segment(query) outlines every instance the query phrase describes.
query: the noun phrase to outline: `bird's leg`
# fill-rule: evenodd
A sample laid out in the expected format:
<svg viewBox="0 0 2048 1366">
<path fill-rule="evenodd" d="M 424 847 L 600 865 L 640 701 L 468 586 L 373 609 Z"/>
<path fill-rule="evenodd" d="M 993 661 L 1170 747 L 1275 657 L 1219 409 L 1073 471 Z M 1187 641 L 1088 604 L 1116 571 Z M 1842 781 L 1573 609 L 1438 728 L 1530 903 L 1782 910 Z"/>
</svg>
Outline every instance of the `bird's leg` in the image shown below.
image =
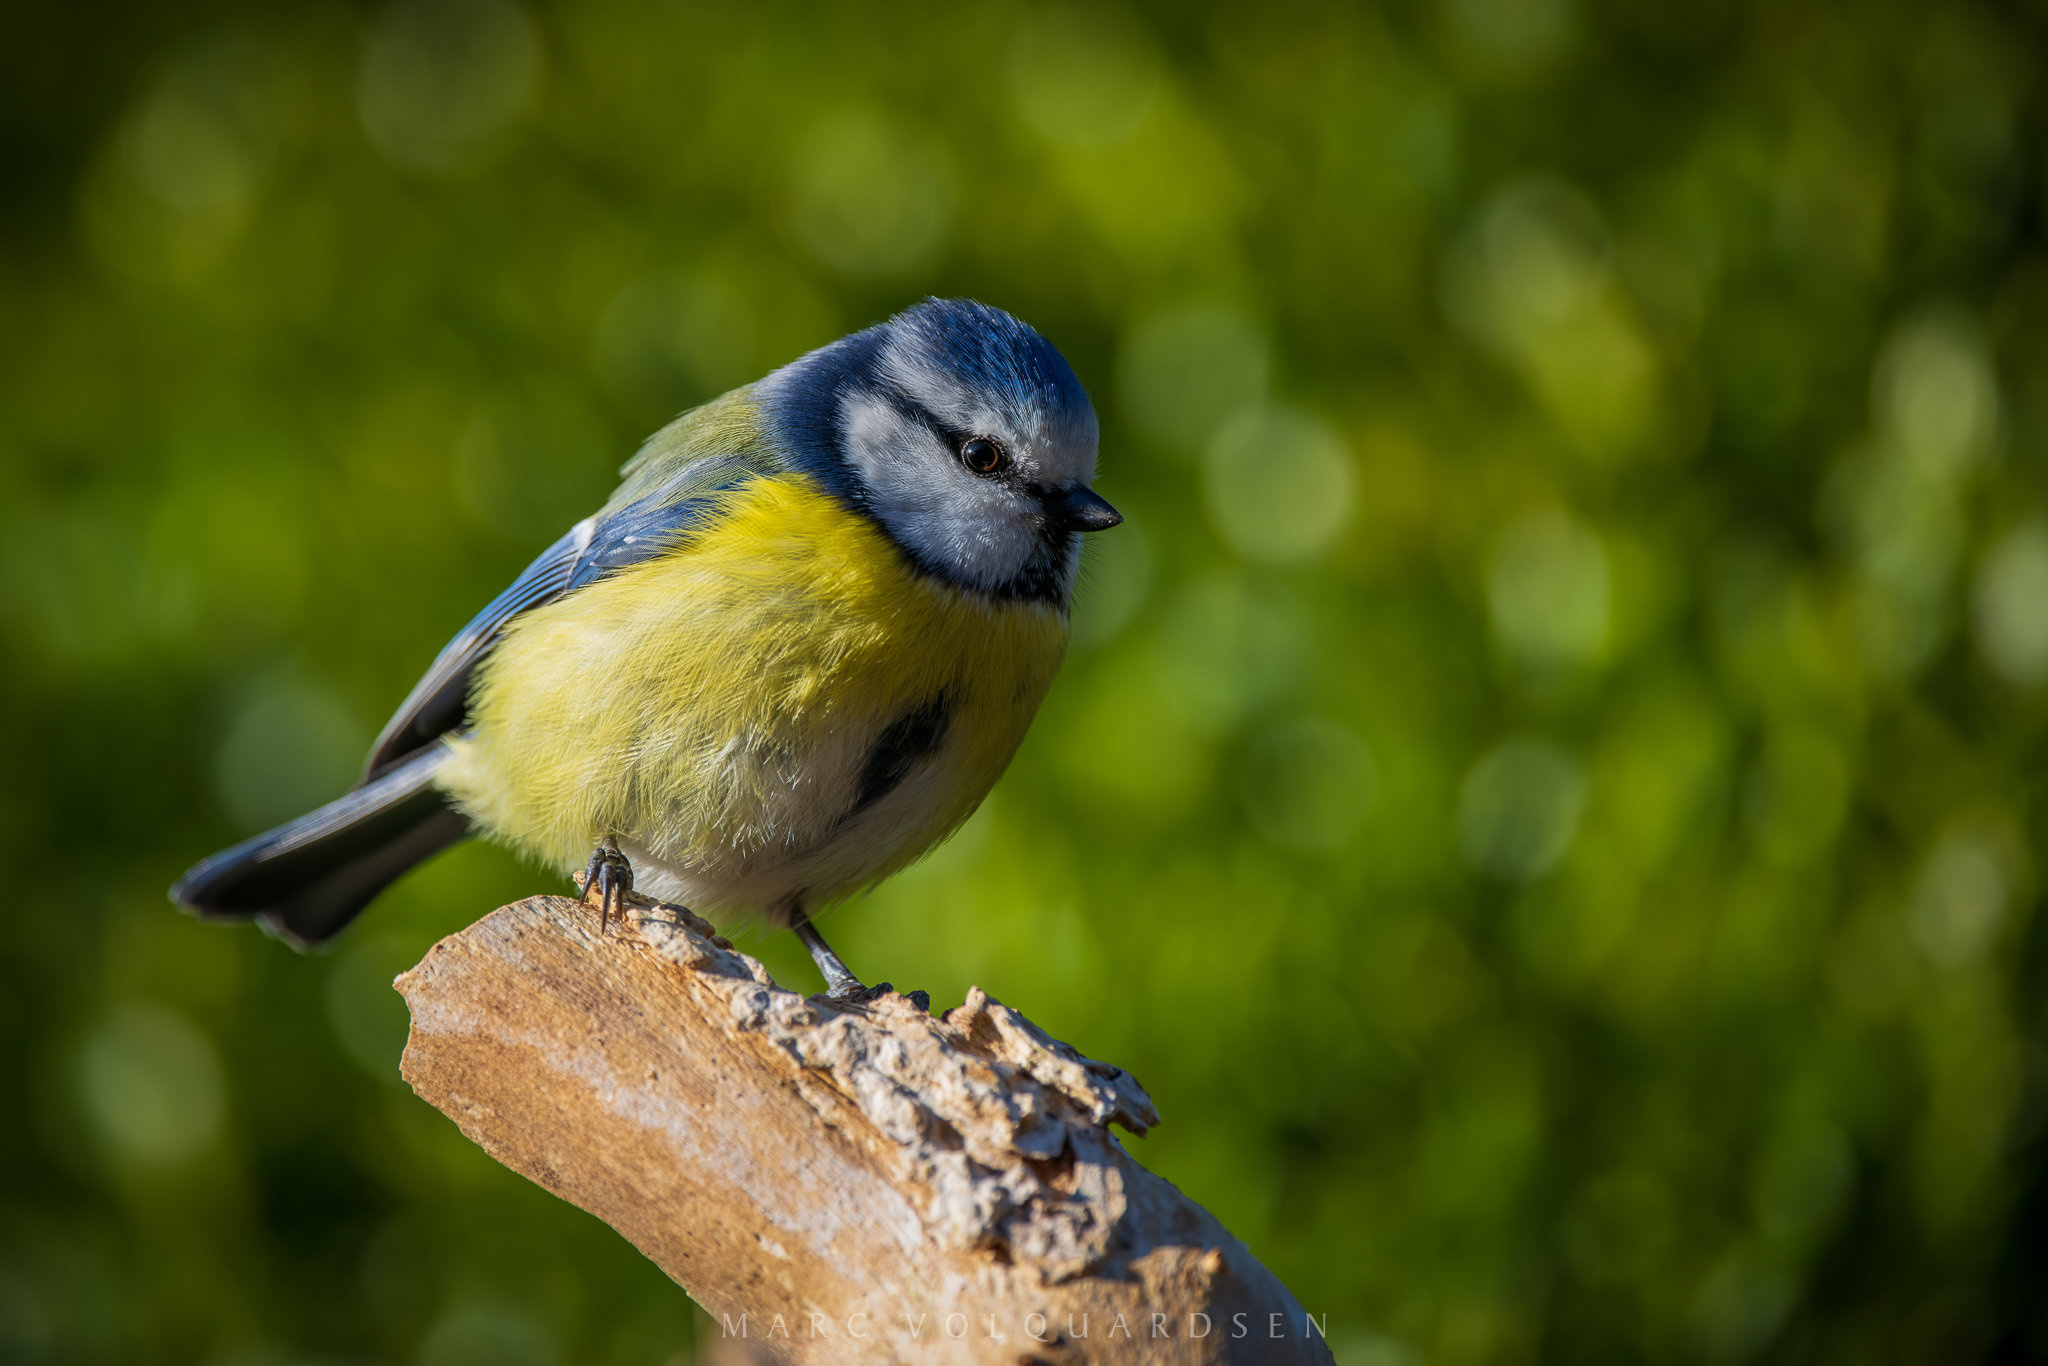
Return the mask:
<svg viewBox="0 0 2048 1366">
<path fill-rule="evenodd" d="M 808 917 L 799 912 L 793 927 L 800 941 L 804 944 L 827 983 L 829 999 L 839 1003 L 857 1005 L 873 1001 L 893 991 L 892 984 L 885 982 L 866 988 L 826 942 Z M 922 1010 L 929 1011 L 929 995 L 922 990 L 906 994 Z"/>
<path fill-rule="evenodd" d="M 794 926 L 795 932 L 810 954 L 825 980 L 830 997 L 836 1001 L 863 1002 L 873 999 L 891 988 L 886 982 L 873 989 L 864 986 L 829 946 L 810 920 L 806 917 L 798 920 Z"/>
<path fill-rule="evenodd" d="M 620 851 L 615 837 L 607 835 L 594 849 L 586 869 L 581 898 L 587 901 L 595 893 L 600 911 L 600 934 L 607 929 L 610 916 L 614 908 L 623 916 L 626 893 L 632 889 L 633 879 L 630 862 Z"/>
</svg>

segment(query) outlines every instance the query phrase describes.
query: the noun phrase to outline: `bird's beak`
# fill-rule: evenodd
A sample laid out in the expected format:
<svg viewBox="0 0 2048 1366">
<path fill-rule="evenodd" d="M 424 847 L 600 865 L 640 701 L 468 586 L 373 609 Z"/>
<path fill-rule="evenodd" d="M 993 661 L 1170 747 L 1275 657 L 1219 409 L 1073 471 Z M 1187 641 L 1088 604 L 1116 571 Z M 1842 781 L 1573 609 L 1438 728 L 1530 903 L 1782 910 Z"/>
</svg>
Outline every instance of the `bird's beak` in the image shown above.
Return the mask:
<svg viewBox="0 0 2048 1366">
<path fill-rule="evenodd" d="M 1060 530 L 1090 532 L 1105 530 L 1119 524 L 1124 518 L 1111 504 L 1086 486 L 1075 485 L 1065 489 L 1049 491 L 1044 498 L 1043 505 L 1050 522 Z"/>
</svg>

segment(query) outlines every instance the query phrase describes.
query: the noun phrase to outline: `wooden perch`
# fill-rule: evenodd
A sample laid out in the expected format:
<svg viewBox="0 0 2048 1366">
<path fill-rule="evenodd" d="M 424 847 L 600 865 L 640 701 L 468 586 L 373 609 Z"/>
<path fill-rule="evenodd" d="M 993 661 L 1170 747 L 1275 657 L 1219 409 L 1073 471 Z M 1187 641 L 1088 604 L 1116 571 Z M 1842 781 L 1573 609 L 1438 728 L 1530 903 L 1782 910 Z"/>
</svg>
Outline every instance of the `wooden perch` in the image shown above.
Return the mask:
<svg viewBox="0 0 2048 1366">
<path fill-rule="evenodd" d="M 1106 1126 L 1113 1121 L 1139 1136 L 1159 1121 L 1151 1100 L 1129 1073 L 1082 1056 L 978 989 L 939 1019 L 897 994 L 856 1009 L 784 990 L 696 916 L 640 899 L 602 935 L 595 910 L 563 897 L 536 897 L 499 910 L 440 943 L 397 981 L 413 1017 L 401 1070 L 409 1083 L 496 1159 L 615 1227 L 719 1320 L 732 1358 L 795 1363 L 1330 1362 L 1320 1323 L 1210 1214 L 1132 1160 Z"/>
</svg>

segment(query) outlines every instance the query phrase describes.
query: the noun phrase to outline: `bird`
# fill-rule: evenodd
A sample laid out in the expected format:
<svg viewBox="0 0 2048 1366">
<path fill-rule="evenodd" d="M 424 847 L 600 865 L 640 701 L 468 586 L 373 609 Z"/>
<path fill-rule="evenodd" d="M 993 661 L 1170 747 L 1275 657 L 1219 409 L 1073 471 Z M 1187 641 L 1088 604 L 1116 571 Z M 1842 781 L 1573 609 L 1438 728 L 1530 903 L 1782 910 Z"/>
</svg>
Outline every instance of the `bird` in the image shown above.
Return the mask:
<svg viewBox="0 0 2048 1366">
<path fill-rule="evenodd" d="M 198 862 L 170 889 L 172 901 L 204 918 L 252 921 L 301 949 L 328 942 L 401 874 L 450 845 L 479 834 L 583 880 L 603 927 L 631 891 L 713 918 L 795 930 L 837 1001 L 869 1002 L 889 986 L 866 987 L 818 933 L 816 914 L 871 887 L 934 849 L 976 810 L 1015 754 L 1063 659 L 1083 536 L 1118 525 L 1123 517 L 1094 487 L 1100 424 L 1068 361 L 1037 330 L 1003 310 L 970 300 L 931 298 L 680 415 L 640 446 L 608 501 L 547 548 L 443 648 L 374 742 L 357 786 L 327 805 Z"/>
</svg>

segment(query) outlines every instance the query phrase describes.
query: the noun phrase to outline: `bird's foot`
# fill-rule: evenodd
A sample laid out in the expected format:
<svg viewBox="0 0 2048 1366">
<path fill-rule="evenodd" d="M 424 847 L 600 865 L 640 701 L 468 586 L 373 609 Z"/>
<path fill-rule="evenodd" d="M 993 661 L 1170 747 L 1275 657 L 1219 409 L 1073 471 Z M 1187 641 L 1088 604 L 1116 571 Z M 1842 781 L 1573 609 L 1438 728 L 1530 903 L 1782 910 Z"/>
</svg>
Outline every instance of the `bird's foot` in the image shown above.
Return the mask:
<svg viewBox="0 0 2048 1366">
<path fill-rule="evenodd" d="M 623 917 L 627 895 L 632 891 L 633 877 L 630 862 L 620 851 L 614 838 L 607 838 L 594 849 L 584 874 L 581 899 L 588 901 L 595 895 L 600 913 L 600 932 L 606 931 L 614 909 Z"/>
<path fill-rule="evenodd" d="M 870 1004 L 893 992 L 893 986 L 886 981 L 871 988 L 863 985 L 830 947 L 807 917 L 800 917 L 794 924 L 795 931 L 815 962 L 826 982 L 828 999 L 839 1005 L 859 1008 Z M 930 1000 L 928 993 L 919 990 L 904 995 L 921 1010 L 929 1014 Z"/>
<path fill-rule="evenodd" d="M 826 994 L 835 1004 L 858 1007 L 868 1005 L 896 992 L 891 982 L 883 982 L 871 987 L 862 986 L 856 979 L 849 978 L 831 986 Z M 930 1013 L 930 994 L 922 990 L 914 990 L 901 994 L 923 1013 Z"/>
</svg>

